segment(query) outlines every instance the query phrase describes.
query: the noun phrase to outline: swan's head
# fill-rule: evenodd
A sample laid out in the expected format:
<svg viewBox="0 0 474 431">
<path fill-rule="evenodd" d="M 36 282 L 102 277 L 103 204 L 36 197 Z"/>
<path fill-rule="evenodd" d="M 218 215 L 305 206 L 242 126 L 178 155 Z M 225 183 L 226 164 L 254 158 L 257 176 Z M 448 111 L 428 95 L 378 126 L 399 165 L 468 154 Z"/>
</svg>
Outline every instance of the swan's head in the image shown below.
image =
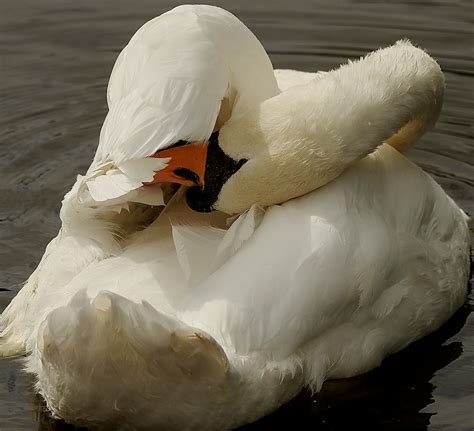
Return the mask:
<svg viewBox="0 0 474 431">
<path fill-rule="evenodd" d="M 298 128 L 295 117 L 285 118 L 286 112 L 279 115 L 278 106 L 291 103 L 289 95 L 282 94 L 277 97 L 264 103 L 244 116 L 233 118 L 216 133 L 212 135 L 207 148 L 207 158 L 202 187 L 191 187 L 187 192 L 186 198 L 189 206 L 196 211 L 203 212 L 218 210 L 231 214 L 243 212 L 254 204 L 265 206 L 278 204 L 311 191 L 323 182 L 327 169 L 324 163 L 319 163 L 314 153 L 314 142 L 304 129 Z"/>
<path fill-rule="evenodd" d="M 313 98 L 306 95 L 308 88 L 303 87 L 279 95 L 264 102 L 244 115 L 231 118 L 203 144 L 193 144 L 158 152 L 157 157 L 169 157 L 173 160 L 182 160 L 181 165 L 170 163 L 171 170 L 178 171 L 189 179 L 193 178 L 194 185 L 187 190 L 186 199 L 189 206 L 194 210 L 200 212 L 208 212 L 216 210 L 231 214 L 243 212 L 254 204 L 266 206 L 282 203 L 290 199 L 304 194 L 322 185 L 340 173 L 345 167 L 344 160 L 339 163 L 334 162 L 334 154 L 328 154 L 324 145 L 329 138 L 324 131 L 316 127 L 308 127 L 307 106 L 310 110 L 314 108 Z M 183 178 L 175 181 L 187 185 L 192 185 Z M 166 181 L 166 172 L 160 181 Z M 207 150 L 199 152 L 200 147 Z M 174 151 L 181 153 L 175 156 Z"/>
<path fill-rule="evenodd" d="M 385 141 L 399 148 L 411 143 L 437 120 L 442 102 L 444 79 L 438 64 L 423 51 L 406 42 L 400 42 L 393 46 L 376 52 L 357 62 L 350 63 L 304 85 L 293 87 L 261 103 L 244 113 L 232 116 L 206 143 L 207 159 L 202 158 L 199 178 L 187 192 L 187 201 L 190 207 L 199 212 L 218 210 L 228 213 L 241 213 L 255 204 L 267 206 L 281 203 L 309 192 L 333 180 L 350 165 L 370 153 Z M 193 149 L 188 147 L 190 158 L 196 166 L 196 158 L 192 156 Z"/>
</svg>

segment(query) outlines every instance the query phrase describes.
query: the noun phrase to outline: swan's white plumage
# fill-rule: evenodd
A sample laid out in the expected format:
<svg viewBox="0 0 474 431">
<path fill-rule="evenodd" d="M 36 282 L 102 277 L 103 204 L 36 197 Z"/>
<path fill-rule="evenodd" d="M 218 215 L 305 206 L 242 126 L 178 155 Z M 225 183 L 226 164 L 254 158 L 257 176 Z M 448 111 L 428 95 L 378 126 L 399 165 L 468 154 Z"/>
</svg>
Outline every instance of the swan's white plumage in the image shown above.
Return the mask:
<svg viewBox="0 0 474 431">
<path fill-rule="evenodd" d="M 181 6 L 148 22 L 138 30 L 118 57 L 110 78 L 108 89 L 109 112 L 102 127 L 99 144 L 94 162 L 89 171 L 92 176 L 88 183 L 93 199 L 101 202 L 116 198 L 141 186 L 141 182 L 129 177 L 128 173 L 123 167 L 124 162 L 134 160 L 138 169 L 153 177 L 154 170 L 145 164 L 145 158 L 181 140 L 196 142 L 207 140 L 214 129 L 223 99 L 229 99 L 231 111 L 237 115 L 250 107 L 278 93 L 278 87 L 272 73 L 272 65 L 263 48 L 253 34 L 233 15 L 222 9 L 205 6 Z M 97 175 L 97 167 L 109 163 L 115 168 L 113 177 L 102 178 L 106 173 Z"/>
<path fill-rule="evenodd" d="M 3 353 L 21 348 L 8 340 L 23 339 L 31 353 L 27 367 L 39 377 L 39 388 L 54 413 L 79 423 L 100 424 L 102 418 L 131 425 L 181 427 L 213 429 L 229 428 L 265 413 L 295 394 L 304 383 L 318 389 L 326 378 L 353 376 L 377 366 L 383 358 L 438 327 L 464 302 L 468 272 L 469 234 L 465 216 L 433 180 L 387 144 L 323 188 L 265 211 L 264 215 L 257 207 L 243 214 L 227 229 L 225 215 L 215 213 L 212 218 L 192 212 L 177 197 L 151 226 L 129 237 L 116 257 L 99 254 L 113 251 L 106 243 L 93 249 L 87 242 L 71 243 L 60 237 L 51 244 L 52 253 L 61 253 L 64 271 L 70 258 L 78 275 L 65 274 L 61 288 L 55 288 L 58 270 L 46 271 L 48 259 L 58 260 L 58 255 L 48 253 L 37 271 L 42 276 L 34 296 L 28 298 L 31 311 L 21 310 L 21 298 L 28 294 L 27 286 L 6 312 Z M 197 365 L 209 355 L 210 374 L 187 373 L 178 364 L 186 363 L 190 351 L 202 345 L 193 331 L 210 339 L 211 350 L 203 345 Z M 181 347 L 182 357 L 165 342 L 178 334 L 189 334 L 176 341 Z M 87 391 L 101 382 L 100 400 Z M 15 319 L 17 310 L 24 314 L 20 322 Z M 126 418 L 119 415 L 121 408 L 128 411 Z M 111 369 L 106 358 L 113 358 L 114 364 Z M 116 381 L 121 380 L 121 389 L 117 392 Z M 77 348 L 87 341 L 87 350 Z"/>
<path fill-rule="evenodd" d="M 462 280 L 466 280 L 467 272 L 453 270 L 466 258 L 467 243 L 445 242 L 445 238 L 452 238 L 460 224 L 465 235 L 465 217 L 432 179 L 394 150 L 385 146 L 326 187 L 308 195 L 268 209 L 262 223 L 243 247 L 190 294 L 182 305 L 180 317 L 189 324 L 197 325 L 210 334 L 222 345 L 231 345 L 240 355 L 264 350 L 274 358 L 283 359 L 330 328 L 336 328 L 349 319 L 381 323 L 408 295 L 415 303 L 419 314 L 434 312 L 434 308 L 452 310 L 462 302 L 465 292 Z M 460 287 L 446 305 L 441 300 L 441 292 L 451 276 Z M 417 331 L 422 331 L 423 326 L 432 322 L 417 322 Z M 440 274 L 446 274 L 447 280 L 440 281 Z M 405 333 L 400 326 L 392 331 Z M 451 259 L 451 255 L 461 259 L 457 263 Z M 423 299 L 416 299 L 418 290 Z"/>
<path fill-rule="evenodd" d="M 386 143 L 324 187 L 267 209 L 255 205 L 232 219 L 223 213 L 197 214 L 186 206 L 181 191 L 174 195 L 159 216 L 154 206 L 163 204 L 162 189 L 138 186 L 162 161 L 146 161 L 149 170 L 140 170 L 141 157 L 165 141 L 152 141 L 156 135 L 186 138 L 174 108 L 192 92 L 189 86 L 177 86 L 175 99 L 167 106 L 163 98 L 173 77 L 183 77 L 175 67 L 181 60 L 162 36 L 172 34 L 176 41 L 190 42 L 167 25 L 178 21 L 187 24 L 197 46 L 195 78 L 204 86 L 207 64 L 222 65 L 207 49 L 210 40 L 195 23 L 203 18 L 212 34 L 223 24 L 243 33 L 244 38 L 218 37 L 212 42 L 234 54 L 242 48 L 253 50 L 260 75 L 247 74 L 245 56 L 241 57 L 231 81 L 246 92 L 228 91 L 235 117 L 243 114 L 246 107 L 278 93 L 270 64 L 261 47 L 233 16 L 215 7 L 181 7 L 145 25 L 118 58 L 109 87 L 109 103 L 115 124 L 125 130 L 113 130 L 111 119 L 105 122 L 98 153 L 87 175 L 80 176 L 64 199 L 61 211 L 62 229 L 49 245 L 37 269 L 0 318 L 0 356 L 28 353 L 27 369 L 37 377 L 37 388 L 54 414 L 76 424 L 117 429 L 228 429 L 259 418 L 293 397 L 306 385 L 318 390 L 326 379 L 357 375 L 379 365 L 385 357 L 441 326 L 465 300 L 469 265 L 469 233 L 466 216 L 429 176 Z M 416 87 L 409 90 L 415 99 L 420 87 L 420 100 L 410 100 L 409 106 L 431 107 L 424 97 L 439 96 L 443 77 L 430 58 L 407 44 L 387 51 L 413 68 L 412 53 L 431 67 L 427 79 L 418 74 Z M 282 90 L 297 88 L 298 96 L 326 75 L 277 70 L 276 75 Z M 154 85 L 148 50 L 164 52 L 163 87 L 143 97 L 136 93 L 142 79 Z M 176 119 L 173 130 L 155 131 L 151 126 L 157 101 Z M 207 134 L 216 115 L 211 103 L 198 125 Z M 305 124 L 295 108 L 291 125 Z M 285 134 L 280 122 L 264 126 Z M 367 63 L 388 61 L 380 52 Z M 383 87 L 381 79 L 376 94 L 380 108 Z M 140 137 L 138 146 L 121 145 Z M 430 122 L 439 109 L 437 105 L 429 115 Z M 192 52 L 185 52 L 181 58 L 194 58 Z M 341 73 L 350 78 L 349 65 Z M 218 70 L 216 94 L 221 90 Z M 390 81 L 390 91 L 395 92 L 396 82 Z M 139 41 L 153 35 L 143 47 Z M 404 78 L 401 65 L 396 79 Z M 287 141 L 305 128 L 297 128 Z M 367 90 L 360 98 L 367 103 Z"/>
</svg>

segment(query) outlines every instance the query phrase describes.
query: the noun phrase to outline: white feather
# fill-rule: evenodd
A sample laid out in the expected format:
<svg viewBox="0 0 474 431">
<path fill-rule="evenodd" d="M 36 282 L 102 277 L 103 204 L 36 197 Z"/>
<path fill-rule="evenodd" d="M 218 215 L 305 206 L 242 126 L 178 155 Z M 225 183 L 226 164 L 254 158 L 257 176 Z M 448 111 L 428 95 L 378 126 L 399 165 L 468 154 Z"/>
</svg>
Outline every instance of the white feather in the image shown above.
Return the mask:
<svg viewBox="0 0 474 431">
<path fill-rule="evenodd" d="M 132 160 L 142 159 L 181 140 L 192 141 L 204 141 L 212 134 L 223 98 L 231 98 L 230 104 L 232 112 L 237 115 L 279 92 L 272 70 L 271 63 L 263 48 L 253 34 L 236 18 L 228 12 L 218 8 L 205 6 L 181 6 L 146 23 L 132 38 L 117 60 L 111 75 L 108 90 L 109 112 L 102 127 L 99 144 L 95 158 L 95 165 L 110 164 L 128 176 L 130 172 L 120 168 Z M 139 186 L 134 176 L 128 183 L 124 179 L 116 176 L 103 180 L 95 178 L 89 183 L 94 200 L 101 201 L 116 198 Z"/>
<path fill-rule="evenodd" d="M 118 165 L 118 169 L 126 176 L 141 183 L 151 182 L 153 179 L 155 173 L 160 170 L 165 168 L 170 160 L 170 158 L 148 158 L 144 159 L 134 159 L 123 162 Z"/>
</svg>

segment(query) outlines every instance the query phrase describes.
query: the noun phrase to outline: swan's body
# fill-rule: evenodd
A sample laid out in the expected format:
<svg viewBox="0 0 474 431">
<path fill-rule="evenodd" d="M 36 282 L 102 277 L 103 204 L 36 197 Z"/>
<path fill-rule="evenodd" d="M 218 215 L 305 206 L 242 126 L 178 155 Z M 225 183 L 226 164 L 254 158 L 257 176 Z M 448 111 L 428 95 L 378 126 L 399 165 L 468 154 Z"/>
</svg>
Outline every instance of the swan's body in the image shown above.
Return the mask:
<svg viewBox="0 0 474 431">
<path fill-rule="evenodd" d="M 295 198 L 291 189 L 282 204 L 263 207 L 255 204 L 232 220 L 224 213 L 198 214 L 187 207 L 182 192 L 177 192 L 157 219 L 154 208 L 122 202 L 123 194 L 96 205 L 84 197 L 90 177 L 80 177 L 62 204 L 63 229 L 48 247 L 36 271 L 2 316 L 3 331 L 0 341 L 0 355 L 29 353 L 26 366 L 38 379 L 37 387 L 53 413 L 73 423 L 117 428 L 208 429 L 231 428 L 259 418 L 293 397 L 306 385 L 318 390 L 325 379 L 353 376 L 377 367 L 385 357 L 441 326 L 465 300 L 468 271 L 469 234 L 465 215 L 431 178 L 391 146 L 384 144 L 373 153 L 354 137 L 358 148 L 350 150 L 343 168 L 326 169 L 316 191 L 303 180 L 299 186 L 313 190 Z M 221 130 L 223 148 L 243 139 L 243 135 L 272 129 L 268 123 L 238 133 L 238 121 L 251 125 L 255 118 L 265 119 L 272 104 L 264 103 L 255 117 L 234 113 Z M 408 45 L 406 50 L 433 67 L 429 85 L 413 75 L 404 107 L 430 106 L 426 89 L 438 79 L 437 70 L 424 55 Z M 320 85 L 322 95 L 333 82 L 313 84 L 326 76 L 287 71 L 275 72 L 283 96 L 296 85 Z M 378 147 L 379 133 L 388 138 L 413 118 L 403 113 L 393 127 L 370 135 Z M 214 205 L 224 206 L 239 187 L 228 180 Z M 240 182 L 264 161 L 260 152 L 253 160 L 249 151 L 248 167 L 238 172 Z M 437 105 L 423 120 L 428 124 L 439 111 Z M 343 151 L 348 135 L 341 132 L 338 151 Z M 304 124 L 288 137 L 307 133 Z M 117 207 L 128 206 L 129 211 L 114 215 Z M 284 134 L 280 123 L 272 128 Z M 208 124 L 214 127 L 216 111 Z M 323 159 L 329 165 L 330 150 Z"/>
</svg>

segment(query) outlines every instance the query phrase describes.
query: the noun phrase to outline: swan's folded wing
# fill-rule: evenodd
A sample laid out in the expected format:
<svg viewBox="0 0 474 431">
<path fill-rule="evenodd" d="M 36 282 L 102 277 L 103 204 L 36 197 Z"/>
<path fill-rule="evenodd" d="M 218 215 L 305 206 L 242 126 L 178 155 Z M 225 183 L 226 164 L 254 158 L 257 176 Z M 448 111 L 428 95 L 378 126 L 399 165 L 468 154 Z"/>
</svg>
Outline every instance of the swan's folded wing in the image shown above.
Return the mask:
<svg viewBox="0 0 474 431">
<path fill-rule="evenodd" d="M 99 145 L 94 162 L 89 171 L 91 177 L 87 183 L 93 199 L 100 202 L 119 197 L 142 186 L 143 182 L 151 179 L 158 168 L 143 160 L 157 151 L 181 140 L 200 141 L 207 139 L 213 130 L 222 100 L 227 90 L 229 78 L 228 66 L 221 61 L 212 42 L 205 33 L 197 15 L 190 11 L 166 14 L 151 21 L 141 28 L 122 52 L 118 58 L 110 79 L 108 91 L 109 111 L 101 131 Z M 112 166 L 113 173 L 100 174 L 96 168 L 105 165 Z M 137 165 L 132 176 L 128 165 L 132 162 Z M 141 172 L 142 178 L 137 178 L 136 172 Z"/>
<path fill-rule="evenodd" d="M 214 128 L 222 100 L 227 92 L 230 78 L 228 65 L 223 61 L 206 31 L 207 22 L 195 10 L 183 8 L 167 13 L 145 24 L 134 36 L 118 57 L 110 78 L 108 89 L 109 110 L 101 131 L 99 144 L 93 164 L 89 170 L 88 186 L 93 199 L 100 202 L 119 197 L 142 186 L 144 180 L 130 175 L 128 164 L 133 160 L 138 165 L 134 172 L 141 171 L 143 177 L 152 178 L 157 168 L 140 162 L 157 151 L 180 141 L 203 141 L 209 137 Z M 105 175 L 98 172 L 103 165 L 109 165 L 114 173 Z"/>
<path fill-rule="evenodd" d="M 91 179 L 92 199 L 103 201 L 116 198 L 141 185 L 136 181 L 129 181 L 128 175 L 122 168 L 123 163 L 148 157 L 160 150 L 180 141 L 202 141 L 208 139 L 215 127 L 223 99 L 227 99 L 228 116 L 235 109 L 256 104 L 278 93 L 270 62 L 263 48 L 253 34 L 234 16 L 223 9 L 206 6 L 181 6 L 146 23 L 134 36 L 119 56 L 112 72 L 108 88 L 108 98 L 109 112 L 102 127 L 98 149 L 89 173 L 95 177 Z M 97 167 L 109 163 L 118 170 L 117 174 L 95 187 L 98 176 L 93 174 Z M 145 174 L 152 177 L 153 171 L 143 167 Z"/>
</svg>

